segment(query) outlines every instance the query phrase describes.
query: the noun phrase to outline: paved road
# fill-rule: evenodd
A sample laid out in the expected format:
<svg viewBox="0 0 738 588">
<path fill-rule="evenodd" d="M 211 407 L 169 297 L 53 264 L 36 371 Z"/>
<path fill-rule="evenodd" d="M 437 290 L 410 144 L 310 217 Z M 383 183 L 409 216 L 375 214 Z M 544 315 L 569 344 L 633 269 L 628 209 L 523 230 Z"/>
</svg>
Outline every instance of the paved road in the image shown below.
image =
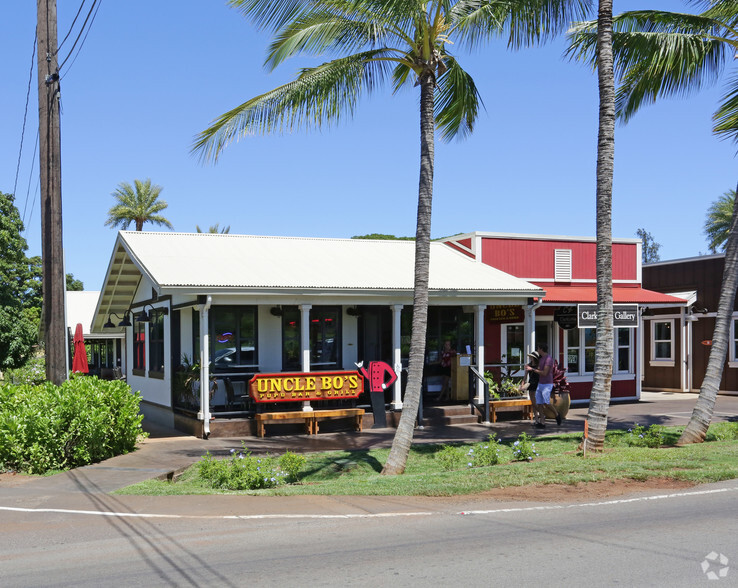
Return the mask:
<svg viewBox="0 0 738 588">
<path fill-rule="evenodd" d="M 734 586 L 738 585 L 738 519 L 734 516 L 738 503 L 738 484 L 733 481 L 670 494 L 646 494 L 588 504 L 517 504 L 477 501 L 465 504 L 426 499 L 397 499 L 367 501 L 364 505 L 332 499 L 314 510 L 307 500 L 305 511 L 269 516 L 237 516 L 250 497 L 228 502 L 221 515 L 160 517 L 140 512 L 134 517 L 67 512 L 3 512 L 0 540 L 0 584 L 15 587 L 60 586 L 391 586 L 451 585 L 492 586 Z M 714 582 L 703 571 L 702 562 L 714 552 L 706 572 L 717 575 Z"/>
</svg>

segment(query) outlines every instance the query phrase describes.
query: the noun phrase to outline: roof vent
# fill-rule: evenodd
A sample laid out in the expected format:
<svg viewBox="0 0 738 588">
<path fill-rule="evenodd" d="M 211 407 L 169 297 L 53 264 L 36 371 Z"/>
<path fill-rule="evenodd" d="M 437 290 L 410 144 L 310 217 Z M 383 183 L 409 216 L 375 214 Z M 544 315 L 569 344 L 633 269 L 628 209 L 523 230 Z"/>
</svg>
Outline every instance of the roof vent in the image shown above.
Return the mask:
<svg viewBox="0 0 738 588">
<path fill-rule="evenodd" d="M 556 282 L 572 282 L 572 250 L 568 249 L 556 249 L 554 252 L 554 262 L 555 266 L 554 271 L 554 278 Z"/>
</svg>

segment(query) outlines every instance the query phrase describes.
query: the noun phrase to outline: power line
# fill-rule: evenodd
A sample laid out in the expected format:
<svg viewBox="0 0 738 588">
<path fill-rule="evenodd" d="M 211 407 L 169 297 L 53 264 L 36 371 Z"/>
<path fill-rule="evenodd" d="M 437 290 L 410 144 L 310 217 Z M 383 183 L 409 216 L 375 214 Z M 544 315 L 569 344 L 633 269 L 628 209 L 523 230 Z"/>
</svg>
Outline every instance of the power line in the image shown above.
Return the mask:
<svg viewBox="0 0 738 588">
<path fill-rule="evenodd" d="M 13 191 L 13 195 L 15 195 L 17 187 L 19 173 L 24 140 L 24 136 L 27 119 L 28 108 L 35 61 L 37 34 L 35 30 L 34 34 L 34 38 L 31 62 L 25 107 L 20 144 Z"/>
<path fill-rule="evenodd" d="M 67 69 L 67 74 L 71 68 L 74 64 L 81 51 L 83 46 L 95 20 L 97 13 L 99 10 L 102 0 L 100 0 L 91 21 L 86 33 L 74 58 Z M 61 77 L 60 80 L 67 75 Z"/>
<path fill-rule="evenodd" d="M 64 38 L 57 48 L 56 53 L 58 54 L 64 44 L 70 35 L 79 16 L 87 0 L 83 0 L 68 31 Z"/>
<path fill-rule="evenodd" d="M 93 0 L 93 3 L 89 10 L 80 30 L 67 56 L 58 67 L 58 71 L 61 71 L 66 62 L 72 54 L 83 33 L 92 14 L 93 10 L 95 10 L 95 15 L 97 14 L 96 5 L 99 10 L 99 0 Z M 88 28 L 87 33 L 90 32 Z M 87 35 L 85 33 L 85 40 Z M 94 16 L 93 19 L 94 22 Z"/>
<path fill-rule="evenodd" d="M 29 172 L 29 176 L 26 196 L 24 206 L 22 221 L 27 228 L 27 225 L 25 219 L 26 211 L 30 193 L 30 187 L 36 160 L 36 155 L 39 144 L 39 129 L 37 129 L 36 138 L 32 160 L 31 168 Z M 30 224 L 30 215 L 28 221 Z M 31 209 L 33 211 L 33 204 Z"/>
</svg>

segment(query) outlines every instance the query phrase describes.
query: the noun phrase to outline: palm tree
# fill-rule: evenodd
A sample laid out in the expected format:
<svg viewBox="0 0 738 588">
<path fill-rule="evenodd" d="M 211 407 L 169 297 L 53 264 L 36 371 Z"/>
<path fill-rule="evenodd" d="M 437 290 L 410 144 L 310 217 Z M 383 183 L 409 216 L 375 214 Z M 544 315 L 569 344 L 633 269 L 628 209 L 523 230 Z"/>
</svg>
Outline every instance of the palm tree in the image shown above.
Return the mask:
<svg viewBox="0 0 738 588">
<path fill-rule="evenodd" d="M 120 183 L 116 191 L 111 194 L 118 202 L 109 211 L 105 226 L 119 227 L 125 231 L 131 223 L 135 223 L 136 231 L 142 231 L 144 223 L 148 222 L 158 225 L 164 225 L 173 230 L 171 222 L 163 216 L 156 214 L 169 207 L 166 202 L 158 198 L 163 188 L 157 185 L 152 186 L 150 178 L 143 181 L 136 179 L 134 182 L 135 188 L 126 182 Z"/>
<path fill-rule="evenodd" d="M 736 192 L 735 190 L 729 190 L 710 205 L 704 227 L 704 231 L 708 240 L 708 247 L 713 254 L 719 249 L 725 250 L 732 225 L 733 209 L 734 209 Z"/>
<path fill-rule="evenodd" d="M 219 223 L 214 224 L 216 225 L 211 225 L 206 233 L 213 233 L 228 234 L 230 231 L 230 225 L 220 230 Z M 205 232 L 196 224 L 196 232 L 201 233 Z"/>
<path fill-rule="evenodd" d="M 645 103 L 653 102 L 660 96 L 684 95 L 699 89 L 705 84 L 716 82 L 728 64 L 732 62 L 738 42 L 738 3 L 734 0 L 701 0 L 693 3 L 707 8 L 697 15 L 657 11 L 636 11 L 623 13 L 614 19 L 613 43 L 618 77 L 622 81 L 617 93 L 617 107 L 619 116 L 626 121 Z M 738 208 L 734 204 L 728 235 L 725 264 L 713 339 L 706 372 L 697 402 L 689 423 L 678 442 L 684 444 L 704 441 L 713 412 L 728 346 L 729 325 L 738 284 Z M 726 90 L 714 115 L 714 134 L 738 143 L 738 75 L 728 79 Z M 583 23 L 575 29 L 570 53 L 581 57 L 593 55 L 596 39 L 593 23 Z"/>
<path fill-rule="evenodd" d="M 276 33 L 265 64 L 272 69 L 293 55 L 332 53 L 338 58 L 315 67 L 302 69 L 297 79 L 248 101 L 219 117 L 197 138 L 193 150 L 208 160 L 216 160 L 222 149 L 234 139 L 251 134 L 317 127 L 324 123 L 333 123 L 354 111 L 362 94 L 369 92 L 389 78 L 395 91 L 410 84 L 420 88 L 420 171 L 416 230 L 413 311 L 408 379 L 400 422 L 383 473 L 403 473 L 410 449 L 420 398 L 426 339 L 435 129 L 439 128 L 443 140 L 471 133 L 481 101 L 473 80 L 448 49 L 453 41 L 472 47 L 493 36 L 508 34 L 510 46 L 518 47 L 547 38 L 582 13 L 587 0 L 494 0 L 484 1 L 456 0 L 230 0 L 230 4 L 259 25 Z"/>
</svg>

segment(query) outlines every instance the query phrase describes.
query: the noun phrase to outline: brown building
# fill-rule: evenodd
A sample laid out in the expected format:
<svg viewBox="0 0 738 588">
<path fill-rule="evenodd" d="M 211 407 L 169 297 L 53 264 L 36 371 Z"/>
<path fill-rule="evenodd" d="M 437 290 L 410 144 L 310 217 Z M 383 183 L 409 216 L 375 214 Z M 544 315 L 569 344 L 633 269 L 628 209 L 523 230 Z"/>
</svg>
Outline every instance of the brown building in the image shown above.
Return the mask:
<svg viewBox="0 0 738 588">
<path fill-rule="evenodd" d="M 643 287 L 659 292 L 673 294 L 688 300 L 690 305 L 683 309 L 656 309 L 645 311 L 643 317 L 644 331 L 643 378 L 642 389 L 647 390 L 669 390 L 689 392 L 698 392 L 705 374 L 711 346 L 724 266 L 724 253 L 648 264 L 643 266 Z M 738 315 L 735 304 L 730 329 L 730 343 L 720 388 L 721 393 L 738 393 Z"/>
</svg>

